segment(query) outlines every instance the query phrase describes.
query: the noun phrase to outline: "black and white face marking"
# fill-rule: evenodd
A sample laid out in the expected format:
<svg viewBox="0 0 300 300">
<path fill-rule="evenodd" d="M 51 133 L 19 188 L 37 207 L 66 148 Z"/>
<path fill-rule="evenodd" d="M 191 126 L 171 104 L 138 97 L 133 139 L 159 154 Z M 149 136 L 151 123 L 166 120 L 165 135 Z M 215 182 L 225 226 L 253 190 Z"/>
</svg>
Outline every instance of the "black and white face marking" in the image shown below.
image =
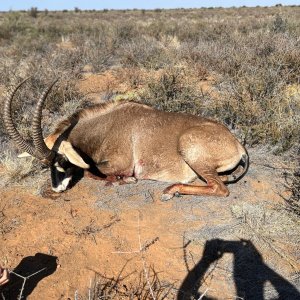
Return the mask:
<svg viewBox="0 0 300 300">
<path fill-rule="evenodd" d="M 51 174 L 52 186 L 52 190 L 59 193 L 65 191 L 70 185 L 71 184 L 75 174 L 79 172 L 80 172 L 81 168 L 78 167 L 73 164 L 64 156 L 58 153 L 56 153 L 51 165 Z"/>
</svg>

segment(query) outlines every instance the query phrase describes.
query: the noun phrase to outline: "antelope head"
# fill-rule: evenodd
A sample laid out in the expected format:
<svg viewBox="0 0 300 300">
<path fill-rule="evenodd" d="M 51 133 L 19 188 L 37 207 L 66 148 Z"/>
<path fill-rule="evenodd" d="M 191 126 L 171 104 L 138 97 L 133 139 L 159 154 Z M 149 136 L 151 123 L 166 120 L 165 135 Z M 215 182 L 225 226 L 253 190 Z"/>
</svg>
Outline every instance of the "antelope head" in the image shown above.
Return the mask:
<svg viewBox="0 0 300 300">
<path fill-rule="evenodd" d="M 14 88 L 11 93 L 9 93 L 4 105 L 4 121 L 5 127 L 10 138 L 15 142 L 19 149 L 40 160 L 41 162 L 50 167 L 51 173 L 52 189 L 56 192 L 61 192 L 66 190 L 71 185 L 75 175 L 82 169 L 88 169 L 89 165 L 85 162 L 79 154 L 68 141 L 59 138 L 51 149 L 49 149 L 43 138 L 41 123 L 43 105 L 51 89 L 58 80 L 56 80 L 48 87 L 42 93 L 37 103 L 34 113 L 32 123 L 32 135 L 33 145 L 26 141 L 20 134 L 14 125 L 11 113 L 11 105 L 13 97 L 17 91 L 29 78 L 27 78 Z"/>
</svg>

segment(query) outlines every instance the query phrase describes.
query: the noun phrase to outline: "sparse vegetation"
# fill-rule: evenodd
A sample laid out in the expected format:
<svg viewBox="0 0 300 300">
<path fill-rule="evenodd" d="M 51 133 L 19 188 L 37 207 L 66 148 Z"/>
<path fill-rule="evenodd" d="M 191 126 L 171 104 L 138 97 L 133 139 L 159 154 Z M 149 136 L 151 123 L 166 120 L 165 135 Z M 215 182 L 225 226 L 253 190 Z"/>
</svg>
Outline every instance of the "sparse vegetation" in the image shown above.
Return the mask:
<svg viewBox="0 0 300 300">
<path fill-rule="evenodd" d="M 294 167 L 284 173 L 286 181 L 286 186 L 289 191 L 290 191 L 290 195 L 287 196 L 289 197 L 284 197 L 288 205 L 288 209 L 295 213 L 298 216 L 300 216 L 300 162 L 299 158 L 300 154 L 300 147 L 297 147 L 295 151 L 295 156 L 294 154 L 295 160 Z"/>
<path fill-rule="evenodd" d="M 291 191 L 291 195 L 287 200 L 291 210 L 299 216 L 300 216 L 300 170 L 298 166 L 297 170 L 296 168 L 291 175 L 292 179 L 290 187 L 289 187 Z"/>
<path fill-rule="evenodd" d="M 292 147 L 297 141 L 299 134 L 299 75 L 300 62 L 299 43 L 299 7 L 275 7 L 271 8 L 258 8 L 182 10 L 173 10 L 169 11 L 157 9 L 146 13 L 135 10 L 127 13 L 125 18 L 122 12 L 109 10 L 81 12 L 80 16 L 71 12 L 67 23 L 61 12 L 50 12 L 38 15 L 36 8 L 32 8 L 29 15 L 20 12 L 2 13 L 0 24 L 0 37 L 3 42 L 1 48 L 2 57 L 0 69 L 2 74 L 1 84 L 6 87 L 20 78 L 38 71 L 42 66 L 44 70 L 36 74 L 42 87 L 58 73 L 64 77 L 72 77 L 75 81 L 86 64 L 92 65 L 95 71 L 104 71 L 114 66 L 139 69 L 143 68 L 151 72 L 157 70 L 162 72 L 161 76 L 145 82 L 139 93 L 140 99 L 147 96 L 147 102 L 168 110 L 192 112 L 217 118 L 233 128 L 237 128 L 247 144 L 269 143 L 279 153 Z M 203 95 L 197 85 L 209 77 L 213 78 L 211 85 L 211 93 Z M 292 94 L 292 90 L 298 90 L 298 95 Z M 73 12 L 80 12 L 76 7 Z"/>
</svg>

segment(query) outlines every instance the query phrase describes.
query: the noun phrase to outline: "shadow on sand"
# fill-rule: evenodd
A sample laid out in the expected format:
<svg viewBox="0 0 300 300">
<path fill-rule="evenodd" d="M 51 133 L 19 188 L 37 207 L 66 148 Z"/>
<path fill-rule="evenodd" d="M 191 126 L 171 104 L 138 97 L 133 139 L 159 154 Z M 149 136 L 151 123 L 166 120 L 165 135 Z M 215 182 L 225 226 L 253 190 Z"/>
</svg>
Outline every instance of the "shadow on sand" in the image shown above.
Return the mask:
<svg viewBox="0 0 300 300">
<path fill-rule="evenodd" d="M 295 287 L 265 264 L 261 255 L 251 242 L 247 240 L 233 241 L 226 241 L 219 239 L 214 239 L 206 242 L 201 260 L 189 272 L 182 284 L 177 295 L 177 300 L 198 299 L 202 296 L 199 291 L 204 276 L 211 264 L 220 259 L 224 253 L 233 253 L 233 274 L 236 290 L 236 299 L 251 299 L 255 300 L 274 299 L 284 299 L 293 300 L 300 299 L 300 294 Z M 264 293 L 264 286 L 266 282 L 269 282 L 277 293 L 277 296 L 268 295 L 267 299 Z M 205 296 L 200 299 L 215 299 Z"/>
<path fill-rule="evenodd" d="M 0 291 L 0 298 L 2 299 L 9 300 L 26 299 L 32 292 L 40 281 L 44 278 L 52 274 L 56 271 L 57 265 L 57 257 L 40 253 L 38 253 L 33 256 L 29 256 L 22 259 L 20 263 L 10 274 L 10 280 L 8 284 L 3 287 L 2 291 Z"/>
</svg>

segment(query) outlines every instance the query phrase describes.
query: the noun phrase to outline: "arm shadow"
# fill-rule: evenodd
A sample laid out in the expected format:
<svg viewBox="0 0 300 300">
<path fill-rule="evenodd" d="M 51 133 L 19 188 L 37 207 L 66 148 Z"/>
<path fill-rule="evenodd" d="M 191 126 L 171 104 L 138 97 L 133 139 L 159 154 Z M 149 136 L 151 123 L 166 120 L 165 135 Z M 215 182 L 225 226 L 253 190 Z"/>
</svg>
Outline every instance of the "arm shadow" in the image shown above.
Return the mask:
<svg viewBox="0 0 300 300">
<path fill-rule="evenodd" d="M 2 291 L 0 291 L 0 295 L 3 299 L 7 300 L 26 299 L 33 291 L 39 282 L 44 278 L 51 275 L 56 271 L 57 267 L 57 257 L 41 253 L 37 253 L 33 256 L 24 257 L 19 264 L 14 270 L 10 272 L 10 280 L 8 284 L 3 287 Z"/>
<path fill-rule="evenodd" d="M 188 274 L 180 286 L 177 296 L 177 300 L 183 300 L 198 299 L 202 296 L 199 290 L 205 275 L 211 264 L 220 259 L 224 253 L 232 253 L 233 257 L 233 275 L 236 291 L 236 296 L 246 300 L 250 299 L 257 300 L 265 300 L 264 291 L 264 285 L 268 282 L 272 285 L 277 294 L 268 295 L 268 299 L 286 299 L 293 300 L 300 299 L 300 293 L 292 284 L 265 264 L 261 255 L 254 245 L 249 240 L 229 241 L 218 239 L 214 239 L 206 242 L 201 260 L 195 265 L 193 269 L 189 270 Z M 202 299 L 210 300 L 214 298 L 204 296 Z"/>
</svg>

